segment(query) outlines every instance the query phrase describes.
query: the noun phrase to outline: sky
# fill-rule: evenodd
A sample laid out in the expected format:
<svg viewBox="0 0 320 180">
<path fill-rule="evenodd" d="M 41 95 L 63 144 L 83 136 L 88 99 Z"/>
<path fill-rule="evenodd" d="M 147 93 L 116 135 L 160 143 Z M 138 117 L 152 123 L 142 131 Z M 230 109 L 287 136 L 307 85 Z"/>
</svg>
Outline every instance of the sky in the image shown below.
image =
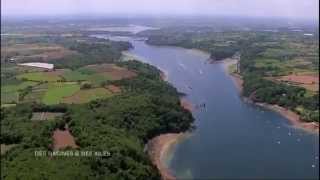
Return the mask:
<svg viewBox="0 0 320 180">
<path fill-rule="evenodd" d="M 90 15 L 109 15 L 113 14 L 120 15 L 210 15 L 246 16 L 257 17 L 281 17 L 298 19 L 319 19 L 318 14 L 319 8 L 319 0 L 1 0 L 1 11 L 3 16 L 22 15 L 73 15 L 77 14 Z"/>
</svg>

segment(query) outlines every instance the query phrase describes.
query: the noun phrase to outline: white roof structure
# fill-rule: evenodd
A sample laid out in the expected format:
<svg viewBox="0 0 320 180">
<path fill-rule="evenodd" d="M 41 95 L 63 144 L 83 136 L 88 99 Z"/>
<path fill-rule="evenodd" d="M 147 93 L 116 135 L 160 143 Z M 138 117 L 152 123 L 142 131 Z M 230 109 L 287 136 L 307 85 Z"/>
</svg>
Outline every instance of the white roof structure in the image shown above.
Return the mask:
<svg viewBox="0 0 320 180">
<path fill-rule="evenodd" d="M 308 36 L 312 36 L 314 35 L 310 33 L 306 33 L 303 35 Z"/>
<path fill-rule="evenodd" d="M 52 70 L 54 67 L 54 65 L 53 64 L 45 63 L 34 62 L 32 63 L 21 63 L 17 65 L 25 66 L 36 67 L 48 69 Z"/>
</svg>

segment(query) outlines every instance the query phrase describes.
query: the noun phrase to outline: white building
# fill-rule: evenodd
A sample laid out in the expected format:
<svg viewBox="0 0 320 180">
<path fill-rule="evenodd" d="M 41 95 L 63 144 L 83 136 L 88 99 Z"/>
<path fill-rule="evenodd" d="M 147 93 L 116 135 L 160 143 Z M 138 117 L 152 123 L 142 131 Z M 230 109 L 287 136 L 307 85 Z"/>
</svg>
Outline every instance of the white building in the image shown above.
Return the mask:
<svg viewBox="0 0 320 180">
<path fill-rule="evenodd" d="M 45 63 L 34 62 L 32 63 L 23 63 L 17 64 L 21 66 L 26 66 L 35 67 L 42 68 L 50 70 L 53 70 L 54 69 L 54 65 L 53 64 Z"/>
</svg>

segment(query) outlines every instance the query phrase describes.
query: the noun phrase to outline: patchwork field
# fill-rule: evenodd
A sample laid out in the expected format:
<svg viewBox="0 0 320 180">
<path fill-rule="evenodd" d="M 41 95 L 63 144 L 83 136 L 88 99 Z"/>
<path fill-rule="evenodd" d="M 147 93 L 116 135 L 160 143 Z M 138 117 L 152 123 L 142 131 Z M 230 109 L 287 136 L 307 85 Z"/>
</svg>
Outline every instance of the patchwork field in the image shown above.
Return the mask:
<svg viewBox="0 0 320 180">
<path fill-rule="evenodd" d="M 18 92 L 1 92 L 1 104 L 16 103 L 18 102 L 18 98 L 19 96 Z"/>
<path fill-rule="evenodd" d="M 62 75 L 63 78 L 67 81 L 82 81 L 87 80 L 89 79 L 89 75 L 87 74 L 85 74 L 79 71 L 66 70 Z"/>
<path fill-rule="evenodd" d="M 36 82 L 28 81 L 24 81 L 19 84 L 13 85 L 6 85 L 1 87 L 1 92 L 11 92 L 21 90 L 28 87 L 29 86 L 34 86 L 39 83 Z"/>
<path fill-rule="evenodd" d="M 97 65 L 89 65 L 84 68 L 87 69 L 90 71 L 96 72 L 96 73 L 105 77 L 112 80 L 118 80 L 122 79 L 135 77 L 137 74 L 134 72 L 122 67 L 117 66 L 113 64 L 101 64 Z"/>
<path fill-rule="evenodd" d="M 41 103 L 42 101 L 43 96 L 44 96 L 48 89 L 48 83 L 44 83 L 42 84 L 38 84 L 40 85 L 33 86 L 30 92 L 24 96 L 23 101 L 24 102 L 36 102 Z"/>
<path fill-rule="evenodd" d="M 71 96 L 63 98 L 63 102 L 65 103 L 74 104 L 84 103 L 101 98 L 104 98 L 112 96 L 112 92 L 104 88 L 96 88 L 92 89 L 84 89 L 77 92 Z"/>
<path fill-rule="evenodd" d="M 23 81 L 21 82 L 17 81 L 16 83 L 8 85 L 2 85 L 1 88 L 1 104 L 5 104 L 18 103 L 19 101 L 19 94 L 22 92 L 20 91 L 29 87 L 35 86 L 38 83 L 29 81 Z"/>
<path fill-rule="evenodd" d="M 307 89 L 307 90 L 314 91 L 319 91 L 319 77 L 316 75 L 289 75 L 287 76 L 283 76 L 276 79 L 277 80 L 283 82 L 287 82 L 293 85 L 295 85 L 303 87 Z"/>
<path fill-rule="evenodd" d="M 58 104 L 63 102 L 63 98 L 66 97 L 73 95 L 75 93 L 80 90 L 80 85 L 76 83 L 51 83 L 48 85 L 48 89 L 43 98 L 42 101 L 45 104 L 49 104 L 47 105 L 54 104 Z"/>
<path fill-rule="evenodd" d="M 63 78 L 61 78 L 59 73 L 53 71 L 51 72 L 41 72 L 25 73 L 17 76 L 18 79 L 25 80 L 33 81 L 44 82 L 55 82 L 60 80 Z"/>
<path fill-rule="evenodd" d="M 34 43 L 32 44 L 16 44 L 7 46 L 3 46 L 1 49 L 1 53 L 6 55 L 10 57 L 14 57 L 14 59 L 18 62 L 37 61 L 41 61 L 45 62 L 54 59 L 59 59 L 66 56 L 71 55 L 77 53 L 63 47 L 59 45 L 40 43 Z"/>
<path fill-rule="evenodd" d="M 40 71 L 30 72 L 26 71 L 20 67 L 12 65 L 10 71 L 14 75 L 5 79 L 4 83 L 1 88 L 1 104 L 13 104 L 21 102 L 35 102 L 47 104 L 47 105 L 63 103 L 74 103 L 76 104 L 89 102 L 89 101 L 101 98 L 105 98 L 121 92 L 121 88 L 110 84 L 111 81 L 120 80 L 126 78 L 131 78 L 136 76 L 136 73 L 125 68 L 117 66 L 113 64 L 100 64 L 98 65 L 89 65 L 75 70 L 67 69 L 58 69 L 51 71 Z M 91 88 L 86 88 L 82 89 L 81 85 L 89 84 Z"/>
<path fill-rule="evenodd" d="M 42 72 L 47 70 L 43 68 L 32 67 L 28 66 L 24 66 L 8 65 L 1 65 L 1 73 L 4 74 L 8 73 L 13 74 L 29 73 L 32 72 Z"/>
</svg>

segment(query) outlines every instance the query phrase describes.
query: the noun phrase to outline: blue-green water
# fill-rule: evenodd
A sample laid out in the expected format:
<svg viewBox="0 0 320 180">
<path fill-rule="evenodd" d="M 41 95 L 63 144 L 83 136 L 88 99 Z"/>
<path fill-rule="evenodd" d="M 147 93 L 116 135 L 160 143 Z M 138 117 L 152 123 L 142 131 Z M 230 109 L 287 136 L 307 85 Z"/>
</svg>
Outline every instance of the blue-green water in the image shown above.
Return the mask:
<svg viewBox="0 0 320 180">
<path fill-rule="evenodd" d="M 211 179 L 266 178 L 307 179 L 318 179 L 319 175 L 319 136 L 307 133 L 302 130 L 293 128 L 286 119 L 274 112 L 263 109 L 251 104 L 244 103 L 239 96 L 236 88 L 230 77 L 224 70 L 221 64 L 206 64 L 207 55 L 180 48 L 151 46 L 142 41 L 138 41 L 131 38 L 116 38 L 112 39 L 130 41 L 135 48 L 129 51 L 143 61 L 156 66 L 167 73 L 169 82 L 182 92 L 187 93 L 187 98 L 195 105 L 205 103 L 207 108 L 194 111 L 196 129 L 189 138 L 178 144 L 173 152 L 172 157 L 168 165 L 179 179 Z"/>
</svg>

